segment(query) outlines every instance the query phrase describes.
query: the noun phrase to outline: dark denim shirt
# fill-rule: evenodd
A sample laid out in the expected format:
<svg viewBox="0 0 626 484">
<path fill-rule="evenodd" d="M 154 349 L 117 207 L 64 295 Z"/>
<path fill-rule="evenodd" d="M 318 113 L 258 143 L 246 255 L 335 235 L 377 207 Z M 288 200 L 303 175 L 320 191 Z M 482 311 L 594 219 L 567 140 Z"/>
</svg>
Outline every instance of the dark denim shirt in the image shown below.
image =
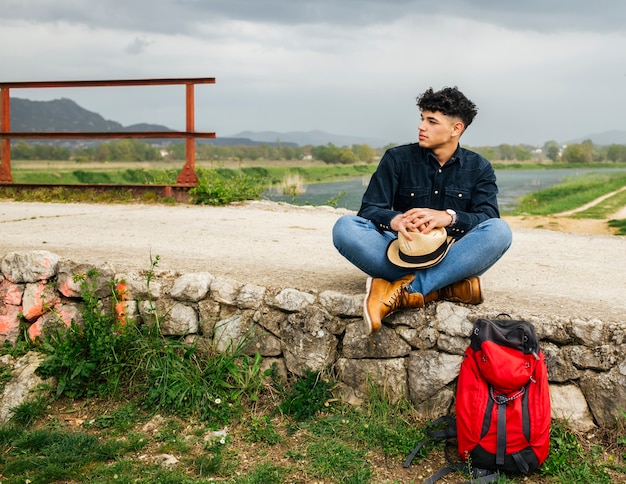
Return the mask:
<svg viewBox="0 0 626 484">
<path fill-rule="evenodd" d="M 381 230 L 391 230 L 390 223 L 394 217 L 412 208 L 429 208 L 439 210 L 454 209 L 458 215 L 458 219 L 454 227 L 447 227 L 448 234 L 459 239 L 468 231 L 483 221 L 500 216 L 497 200 L 497 189 L 495 172 L 489 161 L 478 154 L 459 146 L 450 160 L 441 166 L 430 149 L 420 147 L 418 143 L 390 148 L 384 155 L 365 192 L 358 215 L 371 221 Z"/>
</svg>

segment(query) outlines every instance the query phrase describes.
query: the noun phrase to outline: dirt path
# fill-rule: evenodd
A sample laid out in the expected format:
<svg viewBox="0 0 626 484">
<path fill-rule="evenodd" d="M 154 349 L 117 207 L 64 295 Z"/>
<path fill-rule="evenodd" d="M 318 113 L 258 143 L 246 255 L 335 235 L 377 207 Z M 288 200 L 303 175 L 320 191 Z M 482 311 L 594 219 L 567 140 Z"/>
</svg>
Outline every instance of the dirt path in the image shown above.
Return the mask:
<svg viewBox="0 0 626 484">
<path fill-rule="evenodd" d="M 150 256 L 160 256 L 158 270 L 175 274 L 204 271 L 243 282 L 281 288 L 290 287 L 314 293 L 329 290 L 350 294 L 363 294 L 365 275 L 340 256 L 332 245 L 331 230 L 338 217 L 350 211 L 325 207 L 301 207 L 269 202 L 253 202 L 223 207 L 140 205 L 109 205 L 1 202 L 0 207 L 0 258 L 12 251 L 31 250 L 48 250 L 75 261 L 109 261 L 120 273 L 150 269 Z M 567 317 L 598 318 L 608 321 L 626 322 L 626 270 L 626 238 L 608 235 L 606 224 L 591 228 L 592 221 L 580 221 L 562 217 L 540 218 L 516 217 L 507 219 L 513 228 L 514 238 L 512 247 L 496 265 L 484 275 L 485 311 L 502 312 L 523 315 L 562 315 Z"/>
<path fill-rule="evenodd" d="M 549 216 L 527 216 L 505 217 L 511 226 L 517 228 L 528 228 L 552 230 L 561 232 L 600 235 L 614 235 L 616 230 L 608 226 L 607 222 L 612 219 L 619 220 L 626 219 L 626 206 L 602 220 L 592 219 L 581 219 L 567 218 L 570 216 L 588 209 L 625 190 L 626 186 L 602 196 L 578 208 Z"/>
<path fill-rule="evenodd" d="M 604 195 L 594 200 L 575 209 L 559 213 L 554 215 L 556 217 L 566 217 L 574 214 L 588 209 L 621 192 L 626 190 L 626 186 Z M 615 214 L 610 216 L 609 219 L 621 219 L 626 218 L 626 207 L 622 207 L 622 209 L 617 212 L 617 217 Z"/>
</svg>

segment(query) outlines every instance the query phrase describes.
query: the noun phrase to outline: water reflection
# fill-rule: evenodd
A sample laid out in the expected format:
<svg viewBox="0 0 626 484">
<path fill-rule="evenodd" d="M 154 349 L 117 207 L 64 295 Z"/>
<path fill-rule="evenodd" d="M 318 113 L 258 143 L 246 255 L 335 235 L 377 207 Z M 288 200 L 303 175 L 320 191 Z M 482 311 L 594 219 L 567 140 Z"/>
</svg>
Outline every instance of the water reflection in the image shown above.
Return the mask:
<svg viewBox="0 0 626 484">
<path fill-rule="evenodd" d="M 502 211 L 514 210 L 519 198 L 529 193 L 544 189 L 557 184 L 566 177 L 593 172 L 602 172 L 625 171 L 622 169 L 558 169 L 554 170 L 497 170 L 496 175 L 499 188 L 498 202 Z M 304 192 L 293 197 L 279 194 L 276 190 L 267 190 L 264 194 L 265 198 L 275 201 L 282 201 L 299 205 L 307 204 L 314 205 L 322 205 L 337 200 L 336 206 L 356 211 L 360 208 L 361 199 L 369 181 L 369 177 L 359 177 L 346 181 L 303 185 Z"/>
</svg>

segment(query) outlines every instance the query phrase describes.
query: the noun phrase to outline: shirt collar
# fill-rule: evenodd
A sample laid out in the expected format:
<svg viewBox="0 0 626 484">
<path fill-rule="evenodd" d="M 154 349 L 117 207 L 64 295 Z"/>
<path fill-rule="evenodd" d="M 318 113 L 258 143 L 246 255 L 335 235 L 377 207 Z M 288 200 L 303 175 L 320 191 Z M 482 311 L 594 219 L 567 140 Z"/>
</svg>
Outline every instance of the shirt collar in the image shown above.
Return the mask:
<svg viewBox="0 0 626 484">
<path fill-rule="evenodd" d="M 464 155 L 464 149 L 458 144 L 457 148 L 451 157 L 446 163 L 445 165 L 454 164 L 452 163 L 458 162 L 462 166 L 464 163 L 465 158 Z M 430 160 L 439 165 L 439 163 L 432 150 L 428 149 L 427 152 L 427 156 Z"/>
</svg>

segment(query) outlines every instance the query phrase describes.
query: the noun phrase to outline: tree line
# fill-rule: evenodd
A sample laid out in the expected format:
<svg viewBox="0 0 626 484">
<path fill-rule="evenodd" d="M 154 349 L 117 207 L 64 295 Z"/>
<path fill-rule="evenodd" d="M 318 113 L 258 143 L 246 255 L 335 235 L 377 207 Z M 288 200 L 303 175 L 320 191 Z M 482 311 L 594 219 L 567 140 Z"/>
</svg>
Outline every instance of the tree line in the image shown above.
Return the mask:
<svg viewBox="0 0 626 484">
<path fill-rule="evenodd" d="M 318 160 L 330 164 L 345 164 L 376 163 L 390 145 L 383 148 L 373 148 L 365 144 L 340 147 L 330 143 L 325 145 L 297 147 L 277 144 L 272 144 L 220 146 L 207 143 L 196 143 L 196 159 L 215 161 L 299 160 Z M 12 158 L 18 160 L 40 160 L 88 162 L 93 161 L 140 161 L 185 160 L 185 143 L 173 143 L 163 147 L 158 147 L 145 142 L 131 139 L 126 140 L 105 142 L 97 145 L 70 147 L 53 144 L 40 144 L 21 141 L 12 144 L 11 151 Z M 496 146 L 468 147 L 491 161 L 548 161 L 569 163 L 626 162 L 626 145 L 614 144 L 606 146 L 594 145 L 591 139 L 563 146 L 551 139 L 540 148 L 524 145 L 501 144 Z"/>
</svg>

